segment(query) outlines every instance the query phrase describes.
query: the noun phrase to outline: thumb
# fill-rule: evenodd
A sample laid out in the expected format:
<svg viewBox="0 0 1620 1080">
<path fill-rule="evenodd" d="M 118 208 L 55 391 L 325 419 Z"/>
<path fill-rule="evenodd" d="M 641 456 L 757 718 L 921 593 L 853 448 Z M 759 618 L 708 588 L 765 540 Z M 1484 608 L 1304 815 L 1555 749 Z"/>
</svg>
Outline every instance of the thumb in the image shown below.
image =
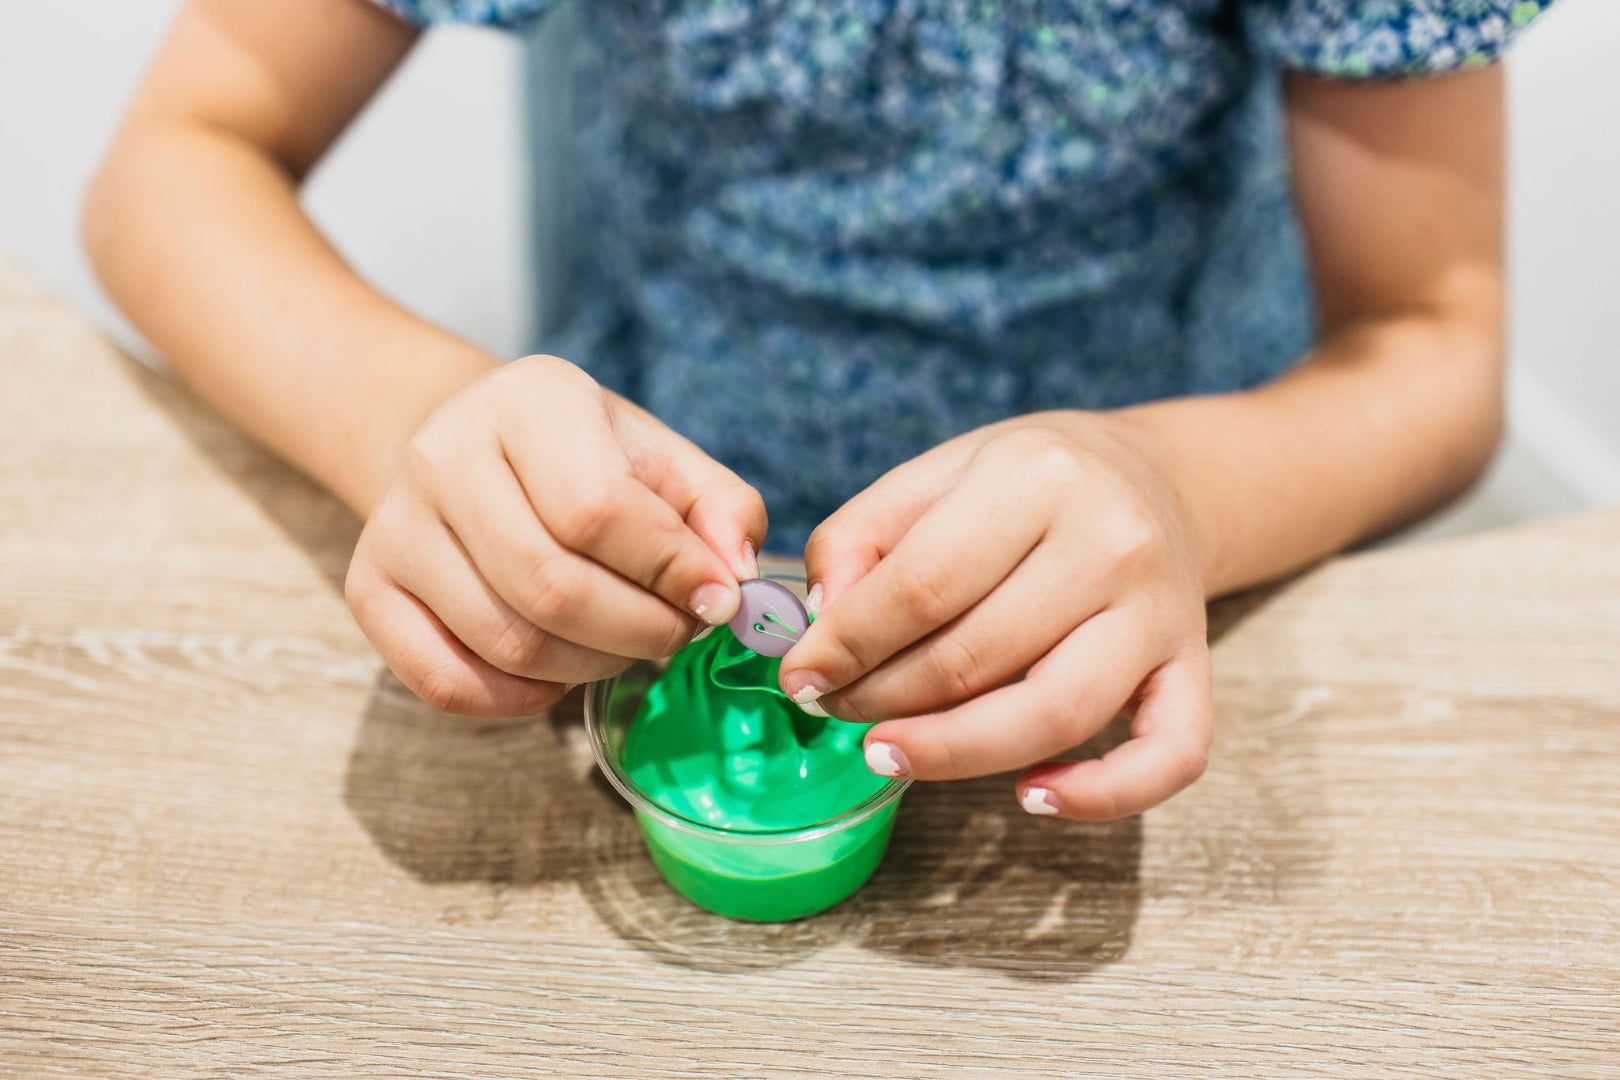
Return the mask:
<svg viewBox="0 0 1620 1080">
<path fill-rule="evenodd" d="M 766 507 L 759 493 L 734 473 L 705 456 L 703 460 L 713 467 L 708 470 L 695 470 L 694 497 L 684 513 L 688 526 L 730 565 L 740 582 L 759 577 L 758 552 L 762 549 L 768 527 Z"/>
<path fill-rule="evenodd" d="M 922 515 L 948 487 L 952 476 L 938 467 L 933 457 L 926 455 L 892 469 L 846 503 L 812 532 L 805 550 L 806 575 L 821 609 L 827 608 L 841 594 L 869 573 L 896 545 Z"/>
<path fill-rule="evenodd" d="M 757 554 L 763 547 L 768 525 L 765 505 L 758 491 L 696 445 L 642 409 L 621 399 L 616 405 L 623 408 L 615 422 L 632 465 L 645 485 L 680 513 L 689 528 L 724 560 L 739 581 L 759 577 Z"/>
</svg>

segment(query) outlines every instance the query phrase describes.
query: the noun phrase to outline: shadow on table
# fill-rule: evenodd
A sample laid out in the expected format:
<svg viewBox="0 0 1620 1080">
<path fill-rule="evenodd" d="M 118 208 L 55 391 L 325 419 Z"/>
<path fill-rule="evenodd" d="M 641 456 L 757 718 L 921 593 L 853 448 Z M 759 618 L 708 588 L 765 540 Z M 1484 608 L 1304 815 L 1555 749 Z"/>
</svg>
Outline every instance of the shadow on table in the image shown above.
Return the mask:
<svg viewBox="0 0 1620 1080">
<path fill-rule="evenodd" d="M 469 721 L 432 712 L 386 675 L 378 684 L 349 762 L 345 804 L 387 857 L 425 882 L 485 881 L 500 889 L 552 884 L 577 886 L 599 918 L 621 938 L 665 962 L 719 972 L 777 967 L 843 942 L 923 963 L 993 967 L 1017 977 L 1069 980 L 1125 954 L 1139 905 L 1140 818 L 1097 825 L 1033 820 L 1015 805 L 1011 775 L 944 785 L 915 785 L 905 798 L 887 859 L 869 885 L 844 905 L 808 920 L 774 925 L 733 922 L 696 908 L 666 886 L 644 852 L 634 816 L 595 770 L 583 734 L 577 694 L 547 716 L 500 723 Z M 1123 724 L 1115 723 L 1080 754 L 1101 752 L 1124 737 Z"/>
<path fill-rule="evenodd" d="M 603 923 L 622 939 L 664 962 L 715 972 L 736 972 L 787 965 L 831 946 L 847 944 L 925 964 L 995 968 L 1017 978 L 1071 980 L 1126 954 L 1140 905 L 1141 818 L 1095 824 L 1035 820 L 1015 805 L 1011 774 L 956 783 L 915 785 L 905 797 L 887 858 L 870 883 L 846 903 L 816 917 L 784 924 L 736 923 L 696 908 L 667 887 L 645 854 L 634 816 L 594 767 L 583 730 L 578 693 L 544 716 L 505 722 L 473 721 L 434 713 L 384 673 L 361 725 L 348 768 L 345 798 L 351 812 L 386 856 L 424 882 L 489 882 L 496 890 L 549 884 L 577 887 Z M 1264 606 L 1274 591 L 1256 589 L 1212 607 L 1211 637 L 1216 640 Z M 1096 756 L 1126 738 L 1126 722 L 1119 718 L 1073 757 Z M 1240 777 L 1242 793 L 1265 787 Z"/>
<path fill-rule="evenodd" d="M 947 784 L 915 784 L 904 798 L 888 854 L 872 881 L 852 898 L 828 912 L 798 922 L 774 925 L 735 923 L 700 912 L 673 893 L 639 854 L 632 866 L 582 882 L 596 913 L 624 939 L 670 963 L 722 971 L 778 964 L 842 942 L 922 963 L 995 968 L 1015 977 L 1069 980 L 1125 954 L 1139 905 L 1140 818 L 1102 824 L 1038 821 L 1020 810 L 1013 799 L 1013 774 Z M 1122 737 L 1123 727 L 1113 727 L 1088 749 L 1097 754 Z"/>
<path fill-rule="evenodd" d="M 602 782 L 612 813 L 622 821 L 619 854 L 630 848 L 628 860 L 601 861 L 578 882 L 598 915 L 624 939 L 666 961 L 707 970 L 732 971 L 778 965 L 836 944 L 847 943 L 921 963 L 994 968 L 1016 978 L 1071 980 L 1126 954 L 1140 905 L 1141 817 L 1104 824 L 1035 820 L 1015 805 L 1011 773 L 968 781 L 913 785 L 904 798 L 888 856 L 870 883 L 838 908 L 802 921 L 776 925 L 739 924 L 700 911 L 670 890 L 641 852 L 628 811 Z M 1276 591 L 1268 588 L 1238 594 L 1211 607 L 1209 631 L 1214 642 L 1263 608 Z M 1069 759 L 1100 756 L 1127 738 L 1127 720 L 1119 717 Z"/>
</svg>

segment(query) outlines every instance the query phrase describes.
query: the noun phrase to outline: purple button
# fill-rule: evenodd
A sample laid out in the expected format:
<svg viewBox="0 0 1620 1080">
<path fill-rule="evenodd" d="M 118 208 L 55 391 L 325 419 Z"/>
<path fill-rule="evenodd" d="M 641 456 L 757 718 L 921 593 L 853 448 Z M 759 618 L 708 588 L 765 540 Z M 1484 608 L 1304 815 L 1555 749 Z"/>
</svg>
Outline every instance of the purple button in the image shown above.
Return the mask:
<svg viewBox="0 0 1620 1080">
<path fill-rule="evenodd" d="M 764 656 L 777 657 L 784 656 L 808 628 L 809 620 L 805 608 L 794 593 L 782 583 L 762 578 L 742 582 L 740 586 L 741 600 L 738 614 L 729 622 L 729 627 L 741 643 L 754 652 Z"/>
</svg>

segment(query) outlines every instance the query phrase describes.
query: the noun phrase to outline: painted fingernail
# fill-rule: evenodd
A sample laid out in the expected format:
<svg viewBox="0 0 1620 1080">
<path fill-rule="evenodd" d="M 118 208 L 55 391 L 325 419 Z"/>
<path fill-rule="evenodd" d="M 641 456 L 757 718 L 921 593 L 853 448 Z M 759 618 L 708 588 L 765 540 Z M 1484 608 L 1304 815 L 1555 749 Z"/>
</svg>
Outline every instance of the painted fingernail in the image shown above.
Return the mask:
<svg viewBox="0 0 1620 1080">
<path fill-rule="evenodd" d="M 787 675 L 783 680 L 783 688 L 793 702 L 801 707 L 815 702 L 830 689 L 830 685 L 826 679 L 813 671 L 796 671 Z"/>
<path fill-rule="evenodd" d="M 743 544 L 741 564 L 739 576 L 741 580 L 750 580 L 760 577 L 759 568 L 755 546 L 751 540 L 745 540 Z"/>
<path fill-rule="evenodd" d="M 699 619 L 712 626 L 718 626 L 728 622 L 735 613 L 736 606 L 735 591 L 724 585 L 710 582 L 701 586 L 694 591 L 688 603 L 689 610 Z"/>
<path fill-rule="evenodd" d="M 796 703 L 799 709 L 808 715 L 819 718 L 829 718 L 829 713 L 815 700 Z"/>
<path fill-rule="evenodd" d="M 1021 807 L 1031 815 L 1048 816 L 1060 814 L 1061 806 L 1054 792 L 1049 789 L 1040 787 L 1031 787 L 1024 790 L 1020 798 Z"/>
<path fill-rule="evenodd" d="M 823 594 L 822 584 L 818 582 L 811 586 L 806 596 L 805 605 L 806 611 L 813 616 L 819 615 Z"/>
<path fill-rule="evenodd" d="M 877 775 L 892 778 L 902 778 L 908 776 L 910 772 L 909 762 L 899 748 L 890 743 L 879 741 L 869 741 L 865 747 L 865 759 L 869 769 Z"/>
</svg>

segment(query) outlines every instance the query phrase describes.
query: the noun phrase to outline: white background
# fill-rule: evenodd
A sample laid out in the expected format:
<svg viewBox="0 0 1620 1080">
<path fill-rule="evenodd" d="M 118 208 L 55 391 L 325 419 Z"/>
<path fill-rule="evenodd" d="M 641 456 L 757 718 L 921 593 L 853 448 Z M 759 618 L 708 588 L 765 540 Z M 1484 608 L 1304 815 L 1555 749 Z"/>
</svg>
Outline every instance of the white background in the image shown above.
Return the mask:
<svg viewBox="0 0 1620 1080">
<path fill-rule="evenodd" d="M 1513 127 L 1511 225 L 1513 287 L 1509 449 L 1483 490 L 1445 527 L 1454 529 L 1620 499 L 1620 157 L 1620 4 L 1609 0 L 1562 0 L 1516 50 L 1509 68 Z M 516 39 L 478 30 L 450 29 L 432 34 L 318 172 L 308 192 L 311 208 L 339 245 L 364 273 L 402 301 L 501 354 L 518 355 L 531 340 L 536 316 L 522 116 L 522 46 Z M 131 88 L 178 0 L 0 0 L 0 250 L 21 255 L 67 296 L 114 324 L 78 249 L 75 222 L 79 194 Z"/>
</svg>

